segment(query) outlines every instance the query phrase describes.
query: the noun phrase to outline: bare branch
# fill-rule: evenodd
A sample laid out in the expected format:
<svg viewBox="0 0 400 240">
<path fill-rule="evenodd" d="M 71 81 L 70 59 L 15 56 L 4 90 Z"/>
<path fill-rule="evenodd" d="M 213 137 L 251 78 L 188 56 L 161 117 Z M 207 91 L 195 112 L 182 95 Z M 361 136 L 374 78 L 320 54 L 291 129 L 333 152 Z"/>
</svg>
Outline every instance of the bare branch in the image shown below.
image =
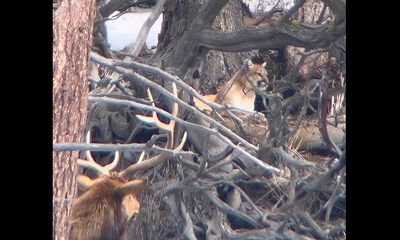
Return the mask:
<svg viewBox="0 0 400 240">
<path fill-rule="evenodd" d="M 140 144 L 136 143 L 130 144 L 101 144 L 93 143 L 89 144 L 85 143 L 53 143 L 53 151 L 89 151 L 105 152 L 122 151 L 142 152 L 143 150 L 152 150 L 157 153 L 165 153 L 169 154 L 174 157 L 178 156 L 182 156 L 191 157 L 199 155 L 193 152 L 183 151 L 177 151 L 160 147 L 155 145 L 148 149 L 147 148 L 146 144 Z"/>
<path fill-rule="evenodd" d="M 150 5 L 154 4 L 156 0 L 112 0 L 105 4 L 106 5 L 100 7 L 99 10 L 100 14 L 104 17 L 108 17 L 110 15 L 114 12 L 118 10 L 120 11 L 124 11 L 129 8 L 135 6 L 137 6 L 144 3 L 148 3 Z"/>
<path fill-rule="evenodd" d="M 346 30 L 344 23 L 337 25 L 324 25 L 323 27 L 316 29 L 311 29 L 305 26 L 290 24 L 283 24 L 278 27 L 265 28 L 260 28 L 252 26 L 248 26 L 238 30 L 230 32 L 223 32 L 209 29 L 205 29 L 198 33 L 199 44 L 208 48 L 216 50 L 234 52 L 265 48 L 281 48 L 289 45 L 308 48 L 322 48 L 327 47 L 338 38 L 344 35 Z"/>
<path fill-rule="evenodd" d="M 108 17 L 110 15 L 122 6 L 126 1 L 127 0 L 112 0 L 108 2 L 108 3 L 103 6 L 99 8 L 99 12 L 102 16 L 103 17 Z"/>
<path fill-rule="evenodd" d="M 151 158 L 136 164 L 130 166 L 120 173 L 121 178 L 122 177 L 128 177 L 134 173 L 140 170 L 143 170 L 151 168 L 160 164 L 166 160 L 174 156 L 172 155 L 164 152 L 159 155 L 157 155 Z M 181 143 L 174 149 L 179 151 L 182 147 L 185 141 L 186 141 L 187 133 L 185 132 L 182 138 Z"/>
<path fill-rule="evenodd" d="M 244 198 L 251 206 L 254 210 L 259 216 L 260 219 L 262 219 L 264 214 L 263 213 L 254 203 L 251 199 L 240 187 L 233 183 L 229 181 L 224 181 L 224 183 L 233 187 L 237 189 L 236 190 L 240 191 L 239 192 Z"/>
<path fill-rule="evenodd" d="M 114 66 L 119 66 L 127 68 L 131 68 L 143 71 L 149 73 L 153 74 L 161 78 L 169 81 L 174 82 L 181 88 L 189 94 L 195 97 L 212 108 L 219 111 L 225 111 L 229 110 L 247 113 L 247 114 L 251 114 L 256 113 L 253 111 L 245 110 L 233 107 L 224 106 L 214 102 L 212 102 L 206 99 L 190 86 L 188 85 L 178 77 L 171 74 L 160 69 L 156 67 L 151 66 L 132 60 L 128 62 L 116 60 L 113 62 Z M 101 57 L 93 53 L 93 58 L 97 59 L 95 62 L 98 60 L 102 61 Z"/>
<path fill-rule="evenodd" d="M 170 119 L 172 119 L 184 126 L 191 128 L 195 128 L 201 131 L 204 131 L 215 134 L 217 133 L 217 131 L 212 129 L 206 128 L 200 125 L 185 121 L 177 117 L 176 117 L 164 110 L 159 108 L 143 104 L 134 102 L 132 101 L 115 99 L 104 97 L 94 97 L 90 96 L 89 98 L 89 102 L 96 102 L 105 103 L 113 105 L 117 105 L 128 106 L 142 109 L 147 110 L 154 111 Z"/>
<path fill-rule="evenodd" d="M 199 129 L 200 131 L 204 131 L 216 135 L 223 140 L 230 146 L 235 149 L 248 158 L 263 169 L 269 172 L 272 172 L 278 174 L 282 171 L 278 169 L 270 166 L 259 159 L 253 156 L 243 149 L 239 147 L 234 144 L 228 139 L 215 130 L 203 127 L 203 126 L 188 122 L 176 117 L 161 109 L 142 104 L 129 101 L 125 100 L 120 100 L 103 98 L 93 97 L 89 97 L 89 101 L 98 102 L 121 105 L 125 105 L 139 108 L 147 110 L 155 111 L 165 116 L 170 119 L 173 119 L 184 126 Z M 235 134 L 228 130 L 231 134 Z M 164 89 L 168 94 L 169 92 Z M 182 102 L 181 100 L 177 98 L 179 100 Z"/>
<path fill-rule="evenodd" d="M 118 66 L 118 64 L 124 64 L 124 61 L 119 61 L 107 59 L 98 55 L 94 53 L 90 53 L 90 60 L 91 60 L 99 64 L 110 68 L 130 79 L 134 81 L 138 81 L 156 90 L 171 100 L 175 101 L 188 110 L 195 113 L 197 117 L 199 117 L 211 123 L 216 126 L 220 130 L 229 137 L 238 142 L 242 143 L 246 148 L 257 151 L 259 149 L 253 145 L 234 133 L 230 130 L 224 126 L 208 116 L 199 111 L 198 109 L 184 102 L 180 99 L 175 97 L 169 92 L 157 84 L 128 69 Z M 186 89 L 189 89 L 190 87 L 177 77 L 173 77 L 170 74 L 171 78 L 166 78 L 167 80 L 171 80 L 179 86 L 185 86 L 186 84 Z M 199 96 L 199 100 L 201 95 L 197 93 L 195 97 Z M 148 106 L 140 105 L 147 109 Z M 193 88 L 194 94 L 196 92 Z M 203 98 L 204 102 L 206 100 Z M 168 114 L 164 116 L 168 116 L 169 112 Z"/>
<path fill-rule="evenodd" d="M 155 7 L 154 8 L 151 13 L 143 24 L 139 31 L 138 35 L 136 39 L 128 48 L 127 52 L 135 56 L 139 55 L 140 51 L 141 51 L 146 40 L 149 32 L 151 28 L 160 15 L 162 11 L 162 7 L 165 1 L 166 0 L 158 0 Z"/>
<path fill-rule="evenodd" d="M 251 217 L 246 214 L 236 210 L 232 208 L 228 205 L 215 196 L 216 193 L 210 191 L 202 190 L 204 193 L 215 206 L 219 209 L 225 213 L 232 215 L 248 223 L 254 227 L 257 228 L 261 228 L 264 227 Z"/>
<path fill-rule="evenodd" d="M 311 227 L 314 233 L 314 234 L 318 236 L 318 239 L 326 239 L 326 235 L 325 231 L 321 228 L 309 214 L 308 212 L 304 212 L 304 211 L 297 208 L 296 207 L 295 213 L 297 217 L 298 217 L 306 223 L 307 223 L 308 226 Z"/>
</svg>

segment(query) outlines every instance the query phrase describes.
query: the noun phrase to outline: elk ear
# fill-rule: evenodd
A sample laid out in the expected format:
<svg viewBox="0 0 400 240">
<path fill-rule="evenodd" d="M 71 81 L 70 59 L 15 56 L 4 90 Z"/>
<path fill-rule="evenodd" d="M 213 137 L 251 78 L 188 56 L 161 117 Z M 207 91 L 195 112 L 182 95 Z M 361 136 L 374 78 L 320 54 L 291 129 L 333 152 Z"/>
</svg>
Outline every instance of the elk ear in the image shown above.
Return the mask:
<svg viewBox="0 0 400 240">
<path fill-rule="evenodd" d="M 262 65 L 264 69 L 266 65 L 266 62 L 265 61 Z"/>
<path fill-rule="evenodd" d="M 121 185 L 118 190 L 119 194 L 124 197 L 125 196 L 129 194 L 133 194 L 138 195 L 143 191 L 147 182 L 147 179 L 136 179 L 131 181 L 130 181 Z"/>
<path fill-rule="evenodd" d="M 95 181 L 84 175 L 79 175 L 76 180 L 77 182 L 79 192 L 80 190 L 83 193 L 90 189 L 93 185 Z"/>
</svg>

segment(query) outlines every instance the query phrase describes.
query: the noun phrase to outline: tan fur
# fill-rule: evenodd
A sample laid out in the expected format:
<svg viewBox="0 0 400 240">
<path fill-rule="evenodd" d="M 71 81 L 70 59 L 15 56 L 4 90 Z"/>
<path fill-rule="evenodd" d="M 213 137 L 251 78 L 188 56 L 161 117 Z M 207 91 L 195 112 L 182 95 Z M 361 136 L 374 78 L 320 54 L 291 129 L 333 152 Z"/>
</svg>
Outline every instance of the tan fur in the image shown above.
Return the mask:
<svg viewBox="0 0 400 240">
<path fill-rule="evenodd" d="M 222 104 L 229 104 L 236 107 L 248 110 L 254 110 L 255 92 L 252 86 L 256 86 L 256 82 L 262 79 L 268 82 L 267 74 L 265 68 L 265 63 L 261 64 L 255 64 L 250 61 L 252 60 L 246 60 L 242 68 L 235 74 L 233 78 L 228 81 L 221 89 L 218 93 L 216 97 L 215 102 Z"/>
<path fill-rule="evenodd" d="M 255 92 L 252 85 L 256 86 L 256 82 L 260 80 L 268 81 L 267 73 L 265 69 L 265 63 L 261 64 L 256 64 L 251 61 L 247 59 L 240 70 L 224 85 L 216 95 L 209 95 L 203 96 L 207 99 L 223 105 L 229 104 L 235 107 L 247 110 L 254 110 Z M 211 110 L 209 107 L 197 99 L 195 97 L 194 101 L 196 106 L 201 110 L 205 109 L 207 110 Z"/>
<path fill-rule="evenodd" d="M 139 203 L 137 198 L 143 189 L 146 183 L 146 179 L 132 180 L 137 182 L 137 188 L 131 190 L 131 192 L 122 191 L 123 187 L 132 181 L 129 182 L 115 175 L 101 177 L 95 180 L 91 180 L 92 184 L 89 189 L 76 199 L 73 203 L 71 217 L 71 224 L 70 239 L 82 240 L 93 239 L 106 239 L 115 240 L 120 239 L 124 231 L 125 224 L 132 215 L 139 210 Z"/>
<path fill-rule="evenodd" d="M 196 107 L 197 107 L 201 110 L 205 110 L 209 111 L 213 110 L 206 104 L 205 104 L 198 99 L 196 98 L 194 98 L 194 102 Z M 215 102 L 216 95 L 206 95 L 202 97 L 212 102 Z"/>
</svg>

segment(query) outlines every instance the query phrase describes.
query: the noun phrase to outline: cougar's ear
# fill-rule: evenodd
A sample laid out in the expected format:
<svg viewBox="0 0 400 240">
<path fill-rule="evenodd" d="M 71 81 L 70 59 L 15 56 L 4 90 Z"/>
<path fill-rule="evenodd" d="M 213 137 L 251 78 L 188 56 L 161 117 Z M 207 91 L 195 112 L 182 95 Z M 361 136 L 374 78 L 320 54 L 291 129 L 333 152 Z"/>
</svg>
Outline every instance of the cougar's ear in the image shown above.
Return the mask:
<svg viewBox="0 0 400 240">
<path fill-rule="evenodd" d="M 246 59 L 245 61 L 245 65 L 248 70 L 251 69 L 252 65 L 253 67 L 253 63 L 250 59 Z"/>
<path fill-rule="evenodd" d="M 264 69 L 266 65 L 266 62 L 265 61 L 262 65 Z"/>
</svg>

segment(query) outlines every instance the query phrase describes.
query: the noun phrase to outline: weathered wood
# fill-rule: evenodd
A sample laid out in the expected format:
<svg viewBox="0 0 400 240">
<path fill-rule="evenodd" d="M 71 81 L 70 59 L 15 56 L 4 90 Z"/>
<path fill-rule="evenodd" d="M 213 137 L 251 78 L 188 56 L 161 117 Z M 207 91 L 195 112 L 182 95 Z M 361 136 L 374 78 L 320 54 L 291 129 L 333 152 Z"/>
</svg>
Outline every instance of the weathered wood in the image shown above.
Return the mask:
<svg viewBox="0 0 400 240">
<path fill-rule="evenodd" d="M 140 30 L 136 39 L 133 43 L 128 46 L 127 52 L 132 55 L 134 56 L 138 56 L 142 49 L 147 38 L 149 32 L 151 28 L 161 14 L 163 4 L 165 0 L 158 0 L 155 7 L 154 8 L 151 13 L 143 24 Z"/>
</svg>

